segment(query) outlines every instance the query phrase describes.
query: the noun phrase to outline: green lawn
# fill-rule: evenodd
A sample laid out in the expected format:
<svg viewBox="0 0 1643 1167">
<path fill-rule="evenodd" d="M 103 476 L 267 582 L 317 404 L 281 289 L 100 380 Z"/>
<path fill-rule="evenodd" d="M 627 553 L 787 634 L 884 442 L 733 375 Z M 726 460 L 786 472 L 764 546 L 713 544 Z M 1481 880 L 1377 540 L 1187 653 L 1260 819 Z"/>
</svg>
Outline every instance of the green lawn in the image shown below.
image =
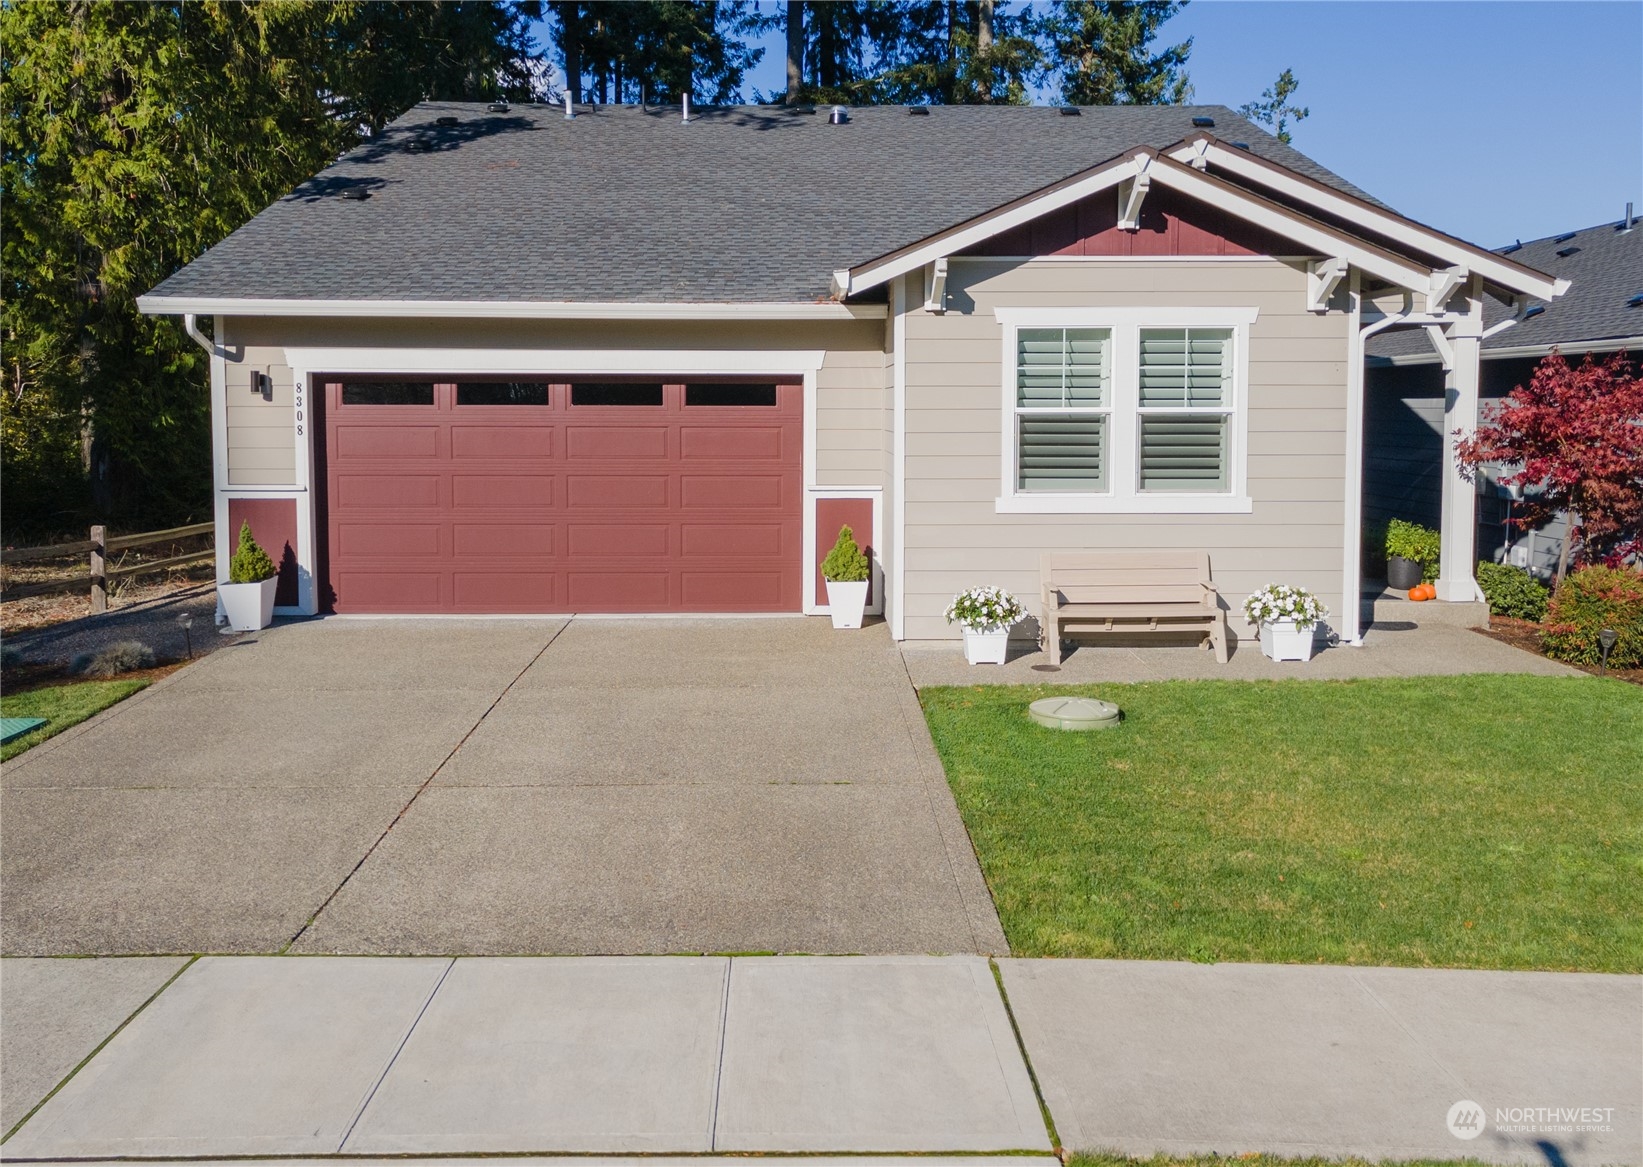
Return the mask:
<svg viewBox="0 0 1643 1167">
<path fill-rule="evenodd" d="M 0 717 L 43 717 L 49 719 L 48 724 L 0 747 L 0 761 L 7 760 L 146 687 L 149 682 L 141 680 L 86 682 L 43 688 L 0 697 Z"/>
<path fill-rule="evenodd" d="M 1493 675 L 1341 682 L 1173 682 L 1096 686 L 932 688 L 921 695 L 931 729 L 1015 955 L 1624 971 L 1643 971 L 1643 689 L 1610 679 Z M 1116 729 L 1084 733 L 1045 730 L 1026 719 L 1028 702 L 1051 693 L 1098 695 L 1122 706 L 1126 720 Z"/>
</svg>

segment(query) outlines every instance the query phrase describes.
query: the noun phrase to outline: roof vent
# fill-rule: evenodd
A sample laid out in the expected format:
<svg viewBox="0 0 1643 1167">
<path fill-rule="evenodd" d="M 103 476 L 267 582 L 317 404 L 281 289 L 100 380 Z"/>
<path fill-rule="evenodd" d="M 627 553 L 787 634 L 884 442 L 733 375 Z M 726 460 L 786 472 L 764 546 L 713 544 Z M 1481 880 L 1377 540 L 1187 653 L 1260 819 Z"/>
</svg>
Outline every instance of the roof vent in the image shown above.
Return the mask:
<svg viewBox="0 0 1643 1167">
<path fill-rule="evenodd" d="M 1242 141 L 1234 141 L 1229 144 L 1236 148 L 1247 151 L 1251 149 L 1249 143 Z"/>
<path fill-rule="evenodd" d="M 815 106 L 811 104 L 799 104 L 788 108 L 787 112 L 792 115 L 814 115 L 817 111 Z"/>
<path fill-rule="evenodd" d="M 432 143 L 425 137 L 418 136 L 410 139 L 405 146 L 406 151 L 415 153 L 426 152 L 432 149 Z"/>
<path fill-rule="evenodd" d="M 1212 128 L 1215 124 L 1214 118 L 1207 116 L 1193 116 L 1190 123 L 1195 127 L 1204 128 Z"/>
<path fill-rule="evenodd" d="M 1506 255 L 1514 253 L 1522 248 L 1521 240 L 1514 240 L 1514 243 L 1498 249 L 1498 254 Z"/>
<path fill-rule="evenodd" d="M 1059 109 L 1060 116 L 1067 117 L 1076 117 L 1081 116 L 1081 110 L 1076 106 L 1064 106 Z"/>
<path fill-rule="evenodd" d="M 1626 203 L 1626 212 L 1622 223 L 1618 229 L 1623 232 L 1629 232 L 1633 229 L 1635 221 L 1632 202 Z"/>
<path fill-rule="evenodd" d="M 1527 308 L 1523 313 L 1523 319 L 1528 319 L 1543 314 L 1546 310 L 1546 305 L 1542 304 L 1534 304 Z"/>
<path fill-rule="evenodd" d="M 911 106 L 907 111 L 910 116 L 929 116 L 930 112 L 928 106 Z"/>
<path fill-rule="evenodd" d="M 1581 251 L 1581 248 L 1577 246 L 1572 246 L 1558 249 L 1555 253 L 1559 258 L 1567 258 Z"/>
<path fill-rule="evenodd" d="M 348 186 L 341 189 L 338 193 L 338 197 L 352 201 L 363 201 L 369 198 L 371 194 L 370 190 L 363 186 Z"/>
<path fill-rule="evenodd" d="M 828 120 L 830 125 L 841 125 L 849 123 L 850 119 L 848 110 L 843 105 L 835 105 L 831 108 Z"/>
<path fill-rule="evenodd" d="M 438 116 L 435 120 L 435 125 L 448 127 L 459 125 L 460 119 L 453 115 Z"/>
<path fill-rule="evenodd" d="M 505 113 L 510 111 L 510 105 L 505 101 L 497 101 L 489 104 L 488 108 L 490 112 L 497 113 Z"/>
<path fill-rule="evenodd" d="M 1567 242 L 1576 238 L 1578 232 L 1570 232 L 1557 236 L 1553 241 L 1557 243 L 1562 243 Z"/>
<path fill-rule="evenodd" d="M 1630 298 L 1627 302 L 1628 307 L 1643 307 L 1643 291 Z"/>
</svg>

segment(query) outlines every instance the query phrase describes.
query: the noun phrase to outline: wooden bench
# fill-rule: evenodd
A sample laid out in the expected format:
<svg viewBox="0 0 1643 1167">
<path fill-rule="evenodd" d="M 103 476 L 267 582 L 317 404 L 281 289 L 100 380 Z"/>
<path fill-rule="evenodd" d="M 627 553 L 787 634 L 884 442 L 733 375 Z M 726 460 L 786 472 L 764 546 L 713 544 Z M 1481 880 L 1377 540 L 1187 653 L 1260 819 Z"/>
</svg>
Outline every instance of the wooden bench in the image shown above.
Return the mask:
<svg viewBox="0 0 1643 1167">
<path fill-rule="evenodd" d="M 1208 553 L 1185 551 L 1152 551 L 1144 552 L 1051 552 L 1041 556 L 1042 644 L 1051 664 L 1061 664 L 1060 642 L 1063 631 L 1113 633 L 1178 633 L 1202 630 L 1206 635 L 1204 648 L 1213 645 L 1218 663 L 1228 662 L 1228 626 L 1215 585 L 1211 581 Z"/>
</svg>

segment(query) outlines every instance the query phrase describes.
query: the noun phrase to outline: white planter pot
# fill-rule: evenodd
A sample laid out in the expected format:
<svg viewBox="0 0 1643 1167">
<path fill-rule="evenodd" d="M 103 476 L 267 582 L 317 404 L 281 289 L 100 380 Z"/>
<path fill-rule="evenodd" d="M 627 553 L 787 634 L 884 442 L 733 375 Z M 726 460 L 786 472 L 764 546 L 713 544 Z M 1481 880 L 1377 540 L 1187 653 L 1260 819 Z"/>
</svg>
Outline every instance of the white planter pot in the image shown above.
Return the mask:
<svg viewBox="0 0 1643 1167">
<path fill-rule="evenodd" d="M 219 583 L 219 597 L 229 626 L 237 631 L 257 631 L 271 624 L 278 578 L 274 577 L 257 583 Z"/>
<path fill-rule="evenodd" d="M 861 627 L 867 599 L 868 581 L 851 582 L 827 580 L 826 587 L 830 615 L 834 629 L 852 629 Z"/>
<path fill-rule="evenodd" d="M 1260 630 L 1259 638 L 1263 654 L 1276 661 L 1308 661 L 1314 654 L 1318 625 L 1313 625 L 1303 630 L 1298 628 L 1293 620 L 1263 621 Z"/>
<path fill-rule="evenodd" d="M 980 628 L 964 627 L 963 632 L 966 660 L 971 664 L 1004 664 L 1006 660 L 1010 625 L 994 625 Z"/>
</svg>

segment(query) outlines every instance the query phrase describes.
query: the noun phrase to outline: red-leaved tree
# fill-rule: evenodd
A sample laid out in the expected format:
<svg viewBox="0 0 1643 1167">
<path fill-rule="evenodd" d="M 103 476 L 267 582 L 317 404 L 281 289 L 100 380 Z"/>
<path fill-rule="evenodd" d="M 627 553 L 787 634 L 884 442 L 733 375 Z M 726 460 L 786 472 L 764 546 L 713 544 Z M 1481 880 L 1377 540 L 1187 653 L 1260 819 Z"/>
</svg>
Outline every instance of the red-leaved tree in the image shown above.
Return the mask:
<svg viewBox="0 0 1643 1167">
<path fill-rule="evenodd" d="M 1556 350 L 1538 365 L 1528 386 L 1519 386 L 1489 409 L 1480 428 L 1470 438 L 1457 431 L 1459 461 L 1472 469 L 1483 463 L 1504 463 L 1510 468 L 1498 481 L 1524 487 L 1524 498 L 1513 523 L 1524 528 L 1534 527 L 1566 511 L 1571 535 L 1565 542 L 1565 557 L 1573 541 L 1576 563 L 1617 562 L 1643 554 L 1643 383 L 1623 351 L 1601 362 L 1589 354 L 1574 368 Z"/>
</svg>

